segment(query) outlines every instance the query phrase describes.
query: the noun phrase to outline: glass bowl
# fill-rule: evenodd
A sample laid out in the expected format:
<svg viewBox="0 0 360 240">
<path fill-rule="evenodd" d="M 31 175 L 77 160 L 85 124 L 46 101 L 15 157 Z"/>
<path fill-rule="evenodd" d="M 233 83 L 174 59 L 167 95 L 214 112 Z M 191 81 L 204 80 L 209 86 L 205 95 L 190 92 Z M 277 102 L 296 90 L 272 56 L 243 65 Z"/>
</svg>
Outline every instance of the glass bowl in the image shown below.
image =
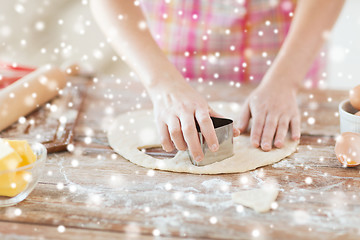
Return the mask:
<svg viewBox="0 0 360 240">
<path fill-rule="evenodd" d="M 360 133 L 360 116 L 355 115 L 355 113 L 359 111 L 354 108 L 353 108 L 349 100 L 344 100 L 344 101 L 340 103 L 339 107 L 340 119 L 340 129 L 341 133 L 345 132 L 349 132 Z"/>
<path fill-rule="evenodd" d="M 14 205 L 24 200 L 33 190 L 36 186 L 43 172 L 45 164 L 47 157 L 47 151 L 44 145 L 40 143 L 34 142 L 29 142 L 32 149 L 35 154 L 37 159 L 34 163 L 24 166 L 18 168 L 13 170 L 0 171 L 0 207 L 5 207 Z"/>
</svg>

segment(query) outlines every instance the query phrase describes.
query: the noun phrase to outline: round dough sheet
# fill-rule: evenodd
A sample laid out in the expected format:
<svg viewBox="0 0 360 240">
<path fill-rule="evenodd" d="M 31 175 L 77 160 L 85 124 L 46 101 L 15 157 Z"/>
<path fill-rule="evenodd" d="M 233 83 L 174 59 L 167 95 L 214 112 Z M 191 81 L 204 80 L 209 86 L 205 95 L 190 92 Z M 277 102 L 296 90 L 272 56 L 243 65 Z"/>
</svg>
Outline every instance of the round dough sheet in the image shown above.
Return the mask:
<svg viewBox="0 0 360 240">
<path fill-rule="evenodd" d="M 234 138 L 234 155 L 222 161 L 205 166 L 193 166 L 186 151 L 179 151 L 174 158 L 166 159 L 158 159 L 148 155 L 138 149 L 141 147 L 161 146 L 153 118 L 153 113 L 151 109 L 124 113 L 117 117 L 110 127 L 107 135 L 110 146 L 119 154 L 133 163 L 147 168 L 177 172 L 181 172 L 199 174 L 239 173 L 255 169 L 259 167 L 275 163 L 292 154 L 297 148 L 298 142 L 287 139 L 282 149 L 274 149 L 269 152 L 264 152 L 260 149 L 251 146 L 249 136 L 243 135 Z M 240 109 L 240 105 L 236 103 L 224 102 L 213 102 L 209 104 L 216 111 L 231 119 L 238 119 Z"/>
</svg>

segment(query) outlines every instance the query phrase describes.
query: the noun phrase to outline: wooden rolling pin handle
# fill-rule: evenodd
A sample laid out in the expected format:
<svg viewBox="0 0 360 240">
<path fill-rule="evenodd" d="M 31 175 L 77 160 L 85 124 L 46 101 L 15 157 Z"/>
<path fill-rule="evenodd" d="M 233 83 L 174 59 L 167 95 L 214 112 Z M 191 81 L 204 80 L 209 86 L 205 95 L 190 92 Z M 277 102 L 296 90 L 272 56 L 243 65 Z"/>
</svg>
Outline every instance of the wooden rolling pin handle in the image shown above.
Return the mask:
<svg viewBox="0 0 360 240">
<path fill-rule="evenodd" d="M 59 69 L 48 65 L 46 65 L 23 77 L 14 83 L 0 91 L 0 132 L 15 122 L 21 117 L 26 115 L 33 111 L 38 107 L 47 102 L 58 95 L 58 91 L 66 86 L 67 79 L 65 73 Z"/>
</svg>

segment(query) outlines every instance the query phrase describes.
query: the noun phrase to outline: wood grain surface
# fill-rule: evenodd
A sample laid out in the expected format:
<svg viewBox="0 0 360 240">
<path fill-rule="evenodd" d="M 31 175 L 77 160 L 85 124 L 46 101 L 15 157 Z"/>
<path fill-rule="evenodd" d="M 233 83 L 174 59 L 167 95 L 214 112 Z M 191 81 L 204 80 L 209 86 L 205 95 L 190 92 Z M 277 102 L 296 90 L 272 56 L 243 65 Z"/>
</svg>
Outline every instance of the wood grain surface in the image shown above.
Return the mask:
<svg viewBox="0 0 360 240">
<path fill-rule="evenodd" d="M 0 239 L 152 239 L 156 237 L 163 239 L 360 239 L 360 216 L 359 191 L 360 183 L 359 168 L 344 169 L 335 157 L 333 149 L 335 138 L 339 133 L 339 119 L 337 111 L 339 102 L 347 97 L 347 92 L 331 90 L 301 90 L 298 98 L 302 115 L 302 138 L 297 152 L 278 163 L 242 174 L 198 175 L 149 170 L 133 164 L 113 152 L 107 143 L 106 130 L 114 117 L 121 113 L 142 108 L 151 108 L 151 103 L 143 88 L 135 80 L 124 78 L 99 77 L 92 80 L 87 89 L 87 95 L 75 129 L 74 148 L 72 152 L 55 153 L 48 156 L 45 172 L 38 185 L 26 200 L 15 206 L 0 209 Z M 33 138 L 41 141 L 54 135 L 56 120 L 63 112 L 50 112 L 51 107 L 45 107 L 29 116 L 26 124 L 16 124 L 0 134 L 0 137 Z M 230 194 L 240 190 L 257 188 L 269 180 L 278 182 L 281 191 L 271 212 L 261 214 L 233 203 Z M 198 83 L 193 86 L 210 101 L 222 100 L 242 102 L 254 87 L 248 86 L 235 87 L 228 84 L 218 84 Z M 51 105 L 67 104 L 67 100 L 61 97 L 54 101 Z M 24 130 L 32 118 L 34 123 L 26 134 Z M 315 118 L 315 124 L 309 124 L 308 118 Z M 82 79 L 72 78 L 73 83 Z"/>
</svg>

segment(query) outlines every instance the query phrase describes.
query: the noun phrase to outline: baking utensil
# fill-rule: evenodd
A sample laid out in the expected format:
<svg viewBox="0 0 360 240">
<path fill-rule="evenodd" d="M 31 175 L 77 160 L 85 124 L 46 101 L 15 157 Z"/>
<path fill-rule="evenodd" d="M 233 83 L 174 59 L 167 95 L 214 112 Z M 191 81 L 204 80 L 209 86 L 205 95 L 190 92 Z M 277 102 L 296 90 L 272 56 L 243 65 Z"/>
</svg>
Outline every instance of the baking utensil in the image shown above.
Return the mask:
<svg viewBox="0 0 360 240">
<path fill-rule="evenodd" d="M 57 96 L 59 90 L 65 87 L 67 81 L 66 74 L 59 69 L 50 66 L 50 65 L 46 65 L 28 74 L 0 91 L 0 131 L 8 127 L 15 122 L 21 117 L 26 115 L 33 111 L 43 104 Z"/>
<path fill-rule="evenodd" d="M 64 101 L 60 101 L 64 104 L 59 105 L 59 110 L 60 114 L 63 118 L 62 122 L 58 120 L 58 124 L 57 129 L 52 140 L 48 141 L 42 142 L 47 149 L 48 153 L 52 153 L 66 151 L 69 144 L 72 144 L 73 142 L 75 127 L 78 121 L 84 101 L 86 97 L 86 84 L 79 84 L 74 87 L 65 89 L 65 90 L 61 97 Z M 72 102 L 71 106 L 67 105 Z"/>
<path fill-rule="evenodd" d="M 198 166 L 203 166 L 211 164 L 216 162 L 221 161 L 233 155 L 233 120 L 224 118 L 211 117 L 219 144 L 219 148 L 217 152 L 212 152 L 208 147 L 204 137 L 201 132 L 198 124 L 196 124 L 197 129 L 202 150 L 204 154 L 204 158 L 202 161 L 198 162 L 195 161 L 188 150 L 187 150 L 191 161 L 193 165 Z"/>
</svg>

